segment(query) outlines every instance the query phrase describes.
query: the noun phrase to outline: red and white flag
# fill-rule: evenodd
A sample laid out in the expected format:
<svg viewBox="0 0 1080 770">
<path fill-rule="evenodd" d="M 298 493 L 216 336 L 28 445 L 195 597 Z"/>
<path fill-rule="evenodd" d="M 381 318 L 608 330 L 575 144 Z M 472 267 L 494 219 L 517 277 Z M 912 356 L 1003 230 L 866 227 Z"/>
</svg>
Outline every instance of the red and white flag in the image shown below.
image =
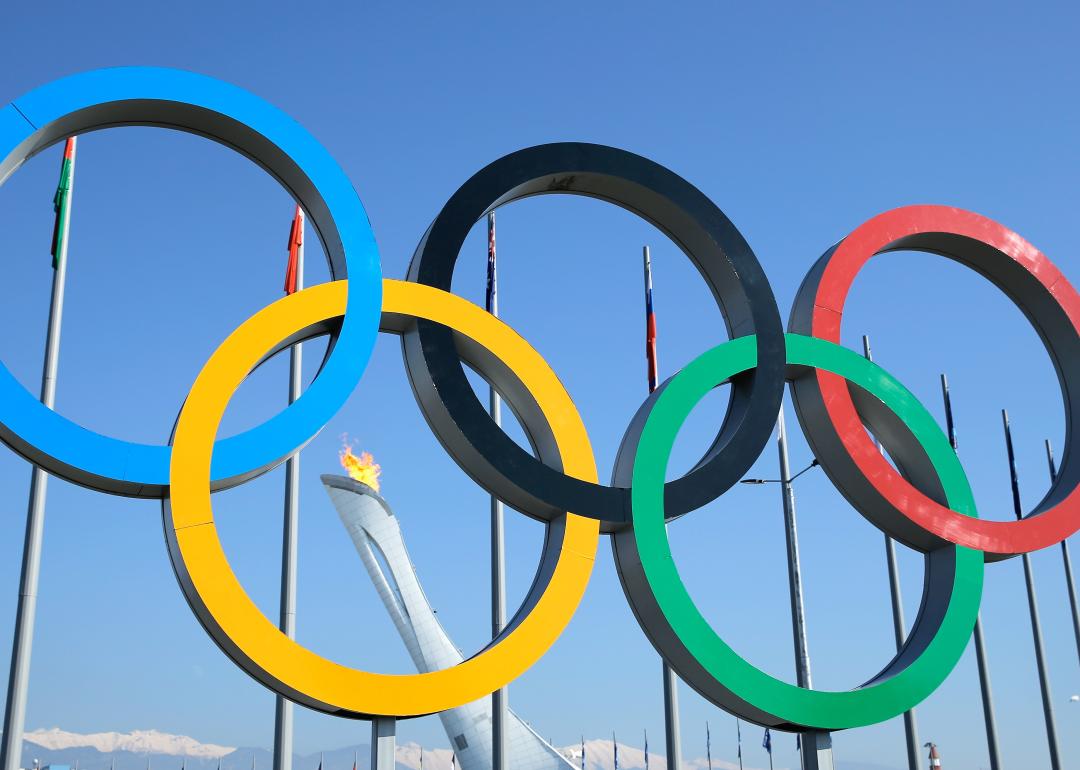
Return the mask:
<svg viewBox="0 0 1080 770">
<path fill-rule="evenodd" d="M 290 230 L 288 242 L 288 260 L 284 288 L 285 293 L 289 295 L 296 292 L 300 287 L 299 264 L 303 246 L 305 223 L 304 213 L 298 204 Z"/>
</svg>

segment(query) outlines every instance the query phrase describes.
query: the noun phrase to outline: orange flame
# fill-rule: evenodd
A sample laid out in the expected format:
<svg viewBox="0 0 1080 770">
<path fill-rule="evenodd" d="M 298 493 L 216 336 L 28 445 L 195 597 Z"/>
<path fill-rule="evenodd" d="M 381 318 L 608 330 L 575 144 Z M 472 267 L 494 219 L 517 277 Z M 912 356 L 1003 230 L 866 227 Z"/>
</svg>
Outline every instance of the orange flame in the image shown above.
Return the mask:
<svg viewBox="0 0 1080 770">
<path fill-rule="evenodd" d="M 376 492 L 380 492 L 380 485 L 379 478 L 381 474 L 381 466 L 373 461 L 373 456 L 368 452 L 364 451 L 358 456 L 353 453 L 351 444 L 345 443 L 339 454 L 341 464 L 351 478 L 370 487 Z"/>
</svg>

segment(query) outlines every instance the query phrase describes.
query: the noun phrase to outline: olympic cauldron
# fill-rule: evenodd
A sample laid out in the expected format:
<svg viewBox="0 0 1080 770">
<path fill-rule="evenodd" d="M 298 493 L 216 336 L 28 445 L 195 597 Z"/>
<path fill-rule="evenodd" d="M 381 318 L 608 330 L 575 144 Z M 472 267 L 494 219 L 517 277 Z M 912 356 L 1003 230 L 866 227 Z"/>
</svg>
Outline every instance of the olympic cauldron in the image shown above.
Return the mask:
<svg viewBox="0 0 1080 770">
<path fill-rule="evenodd" d="M 623 589 L 646 636 L 683 679 L 713 703 L 757 724 L 783 729 L 836 730 L 884 721 L 913 707 L 943 682 L 965 648 L 979 609 L 984 564 L 1058 543 L 1080 527 L 1080 456 L 1072 447 L 1080 414 L 1080 299 L 1069 281 L 1043 254 L 1016 233 L 978 214 L 943 206 L 912 206 L 885 212 L 860 225 L 813 263 L 797 295 L 786 333 L 769 283 L 751 247 L 719 208 L 689 182 L 646 158 L 600 144 L 560 143 L 522 149 L 487 165 L 461 186 L 423 234 L 404 281 L 383 279 L 369 220 L 350 182 L 324 148 L 289 117 L 246 91 L 200 75 L 166 69 L 122 68 L 82 73 L 41 86 L 0 110 L 0 180 L 6 179 L 25 159 L 69 135 L 117 125 L 156 125 L 199 133 L 251 157 L 284 185 L 304 209 L 324 245 L 333 281 L 292 294 L 259 311 L 228 336 L 196 378 L 168 445 L 138 445 L 92 432 L 43 407 L 0 365 L 0 440 L 51 473 L 107 493 L 161 499 L 168 550 L 182 591 L 198 619 L 225 653 L 257 680 L 286 697 L 320 711 L 355 717 L 411 717 L 461 706 L 508 684 L 540 658 L 570 621 L 588 583 L 601 534 L 611 536 Z M 325 425 L 359 382 L 378 331 L 401 335 L 408 377 L 427 421 L 451 456 L 483 488 L 548 527 L 536 583 L 504 633 L 478 654 L 449 668 L 400 677 L 362 671 L 328 660 L 285 636 L 253 603 L 229 567 L 215 528 L 210 492 L 248 481 L 291 456 Z M 773 678 L 739 657 L 704 619 L 680 581 L 663 524 L 719 497 L 744 474 L 765 447 L 788 382 L 802 428 L 828 477 L 867 520 L 926 556 L 928 585 L 912 633 L 900 652 L 862 686 L 841 693 L 803 689 Z M 668 380 L 644 402 L 625 432 L 610 485 L 600 484 L 588 437 L 569 395 L 538 352 L 505 323 L 449 291 L 457 255 L 471 225 L 493 208 L 528 196 L 555 193 L 592 196 L 631 210 L 666 233 L 698 268 L 724 317 L 727 338 Z M 1020 307 L 1040 335 L 1057 371 L 1066 408 L 1066 443 L 1059 473 L 1048 495 L 1022 521 L 980 521 L 963 469 L 938 425 L 913 395 L 887 372 L 839 344 L 845 300 L 854 278 L 873 255 L 898 249 L 926 251 L 958 261 L 988 278 Z M 301 398 L 269 421 L 239 436 L 215 440 L 221 417 L 234 390 L 258 364 L 280 349 L 321 333 L 332 337 L 321 372 Z M 664 481 L 674 435 L 702 395 L 723 381 L 731 384 L 731 404 L 706 455 L 684 477 Z M 494 423 L 466 380 L 463 363 L 477 370 L 510 404 L 527 433 L 533 452 L 524 451 Z M 880 440 L 895 466 L 876 449 L 867 428 Z"/>
</svg>

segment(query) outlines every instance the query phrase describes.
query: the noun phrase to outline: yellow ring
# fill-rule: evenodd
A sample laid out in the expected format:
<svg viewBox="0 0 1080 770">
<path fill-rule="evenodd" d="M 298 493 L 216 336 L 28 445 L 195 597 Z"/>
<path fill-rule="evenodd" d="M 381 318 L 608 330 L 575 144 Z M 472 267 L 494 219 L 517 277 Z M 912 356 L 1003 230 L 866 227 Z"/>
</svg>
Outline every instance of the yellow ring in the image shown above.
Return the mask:
<svg viewBox="0 0 1080 770">
<path fill-rule="evenodd" d="M 339 281 L 321 284 L 286 297 L 261 310 L 236 329 L 214 353 L 195 381 L 176 425 L 170 472 L 170 497 L 164 507 L 165 529 L 171 556 L 181 587 L 200 621 L 223 650 L 256 679 L 292 699 L 323 711 L 358 717 L 382 716 L 409 717 L 437 712 L 474 701 L 511 682 L 539 660 L 569 623 L 584 593 L 594 564 L 599 537 L 599 521 L 567 512 L 556 566 L 540 596 L 516 626 L 475 656 L 451 668 L 430 673 L 395 675 L 367 672 L 332 662 L 288 638 L 253 603 L 229 565 L 214 523 L 209 484 L 212 449 L 223 414 L 235 390 L 260 360 L 284 341 L 298 339 L 309 330 L 345 314 L 347 283 Z M 481 345 L 511 369 L 532 394 L 552 428 L 566 473 L 587 481 L 597 481 L 595 462 L 585 428 L 569 395 L 542 357 L 508 325 L 458 296 L 418 283 L 384 280 L 382 315 L 398 314 L 431 320 L 452 328 Z"/>
</svg>

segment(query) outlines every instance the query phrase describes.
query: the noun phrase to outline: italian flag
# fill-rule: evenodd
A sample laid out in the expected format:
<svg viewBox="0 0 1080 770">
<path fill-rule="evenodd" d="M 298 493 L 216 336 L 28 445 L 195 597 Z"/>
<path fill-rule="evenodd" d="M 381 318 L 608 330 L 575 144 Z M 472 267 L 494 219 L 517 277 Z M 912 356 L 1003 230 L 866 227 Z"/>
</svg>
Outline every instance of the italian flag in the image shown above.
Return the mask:
<svg viewBox="0 0 1080 770">
<path fill-rule="evenodd" d="M 71 197 L 73 185 L 76 148 L 76 137 L 70 137 L 66 141 L 59 182 L 54 197 L 54 207 L 55 217 L 51 251 L 53 258 L 53 268 L 58 269 L 64 250 L 64 241 L 70 216 Z"/>
</svg>

